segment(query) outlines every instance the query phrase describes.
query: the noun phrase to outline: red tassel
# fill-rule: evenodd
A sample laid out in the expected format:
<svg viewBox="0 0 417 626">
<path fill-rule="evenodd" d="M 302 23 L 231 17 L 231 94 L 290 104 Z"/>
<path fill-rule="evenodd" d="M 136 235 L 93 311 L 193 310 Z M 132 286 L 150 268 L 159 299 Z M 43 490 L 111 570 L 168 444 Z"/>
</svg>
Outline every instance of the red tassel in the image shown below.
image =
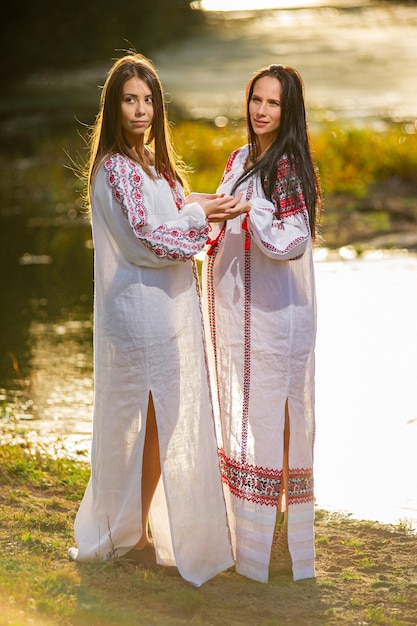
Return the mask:
<svg viewBox="0 0 417 626">
<path fill-rule="evenodd" d="M 219 231 L 218 235 L 213 239 L 209 237 L 207 240 L 207 244 L 209 247 L 206 252 L 206 255 L 211 256 L 218 242 L 218 241 L 225 229 L 225 224 L 223 224 Z"/>
<path fill-rule="evenodd" d="M 207 244 L 209 247 L 206 252 L 207 257 L 208 256 L 211 256 L 213 253 L 214 247 L 217 241 L 209 238 L 207 240 Z"/>
<path fill-rule="evenodd" d="M 246 250 L 250 249 L 251 245 L 249 233 L 248 224 L 248 214 L 246 213 L 245 217 L 242 223 L 242 228 L 245 232 L 245 250 Z"/>
</svg>

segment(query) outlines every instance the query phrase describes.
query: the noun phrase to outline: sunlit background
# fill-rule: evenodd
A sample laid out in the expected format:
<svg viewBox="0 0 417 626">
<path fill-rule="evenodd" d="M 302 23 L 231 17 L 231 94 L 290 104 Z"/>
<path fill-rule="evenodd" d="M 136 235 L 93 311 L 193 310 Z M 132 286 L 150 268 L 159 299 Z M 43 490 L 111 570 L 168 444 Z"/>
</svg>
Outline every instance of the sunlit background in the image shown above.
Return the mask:
<svg viewBox="0 0 417 626">
<path fill-rule="evenodd" d="M 280 1 L 274 0 L 238 0 L 234 1 L 210 0 L 201 0 L 203 1 L 192 2 L 193 5 L 207 11 L 248 11 L 270 9 L 282 9 L 313 6 L 323 4 L 320 0 L 307 0 L 303 1 L 295 0 L 284 0 Z"/>
<path fill-rule="evenodd" d="M 393 123 L 410 135 L 417 132 L 417 7 L 415 3 L 335 1 L 330 4 L 307 0 L 296 2 L 202 0 L 193 4 L 204 9 L 204 29 L 195 10 L 185 19 L 173 2 L 164 1 L 165 11 L 152 11 L 152 3 L 109 2 L 111 19 L 94 11 L 95 3 L 87 3 L 81 11 L 57 12 L 53 0 L 45 10 L 44 3 L 31 3 L 22 14 L 16 12 L 0 25 L 3 49 L 8 52 L 0 60 L 4 88 L 0 97 L 1 177 L 0 277 L 3 295 L 0 325 L 0 399 L 4 407 L 1 416 L 4 441 L 21 433 L 49 449 L 85 459 L 91 442 L 92 384 L 92 265 L 90 231 L 84 219 L 73 176 L 68 173 L 65 150 L 95 117 L 101 86 L 113 59 L 131 45 L 152 58 L 166 91 L 170 112 L 181 120 L 198 120 L 234 135 L 242 115 L 246 83 L 257 69 L 275 62 L 297 67 L 304 79 L 309 122 L 313 130 L 344 124 L 381 133 Z M 417 256 L 404 250 L 392 254 L 376 252 L 358 258 L 354 248 L 345 247 L 330 255 L 325 247 L 317 253 L 316 266 L 318 300 L 316 489 L 317 505 L 349 512 L 356 516 L 392 522 L 407 518 L 417 527 L 417 404 L 414 391 L 417 374 Z M 220 145 L 206 145 L 206 162 Z M 340 210 L 346 219 L 352 206 L 341 201 Z M 387 182 L 391 190 L 399 187 L 398 179 Z M 11 89 L 10 80 L 18 76 L 20 81 Z M 197 140 L 191 135 L 185 139 L 190 145 Z M 410 237 L 417 230 L 410 222 Z M 27 49 L 31 51 L 28 75 Z M 19 409 L 13 413 L 12 399 Z"/>
</svg>

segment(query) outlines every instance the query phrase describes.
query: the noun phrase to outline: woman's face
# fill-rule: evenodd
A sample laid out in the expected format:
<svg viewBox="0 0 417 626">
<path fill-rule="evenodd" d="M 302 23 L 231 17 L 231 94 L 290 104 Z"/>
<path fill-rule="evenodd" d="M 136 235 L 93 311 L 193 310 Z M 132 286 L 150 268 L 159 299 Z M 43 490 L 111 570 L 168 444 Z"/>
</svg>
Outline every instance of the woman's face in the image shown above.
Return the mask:
<svg viewBox="0 0 417 626">
<path fill-rule="evenodd" d="M 249 114 L 252 127 L 255 134 L 262 144 L 270 144 L 275 140 L 278 135 L 281 118 L 281 97 L 282 87 L 281 83 L 277 78 L 269 76 L 264 76 L 256 81 L 249 105 Z"/>
<path fill-rule="evenodd" d="M 125 137 L 127 142 L 132 146 L 138 143 L 138 140 L 142 140 L 146 131 L 151 125 L 154 115 L 154 108 L 151 90 L 145 82 L 139 78 L 133 77 L 125 82 L 122 89 L 121 114 L 121 122 Z"/>
</svg>

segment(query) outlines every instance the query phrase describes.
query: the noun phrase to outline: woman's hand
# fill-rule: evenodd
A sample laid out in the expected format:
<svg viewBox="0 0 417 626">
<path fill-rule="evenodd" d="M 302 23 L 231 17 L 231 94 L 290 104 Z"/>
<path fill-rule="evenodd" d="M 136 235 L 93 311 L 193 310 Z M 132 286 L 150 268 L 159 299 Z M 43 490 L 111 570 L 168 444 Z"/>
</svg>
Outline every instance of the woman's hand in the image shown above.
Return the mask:
<svg viewBox="0 0 417 626">
<path fill-rule="evenodd" d="M 205 212 L 207 217 L 210 222 L 220 222 L 234 218 L 243 213 L 249 212 L 251 208 L 251 203 L 241 200 L 242 196 L 242 192 L 236 196 L 237 197 L 220 195 L 208 200 L 199 202 Z"/>
<path fill-rule="evenodd" d="M 188 204 L 196 202 L 202 205 L 202 203 L 208 200 L 216 199 L 224 196 L 224 194 L 211 194 L 196 192 L 191 192 L 185 199 L 185 203 Z"/>
<path fill-rule="evenodd" d="M 226 219 L 232 219 L 244 213 L 248 213 L 251 209 L 251 203 L 247 201 L 242 201 L 242 197 L 243 193 L 241 191 L 235 198 L 235 204 L 229 208 L 225 210 L 226 215 Z"/>
</svg>

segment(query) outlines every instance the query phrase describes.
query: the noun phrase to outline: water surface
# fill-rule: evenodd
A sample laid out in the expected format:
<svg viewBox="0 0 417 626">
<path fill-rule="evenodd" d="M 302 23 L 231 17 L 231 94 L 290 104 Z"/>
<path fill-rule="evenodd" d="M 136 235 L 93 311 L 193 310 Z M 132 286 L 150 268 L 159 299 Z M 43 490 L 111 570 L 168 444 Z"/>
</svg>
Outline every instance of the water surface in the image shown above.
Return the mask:
<svg viewBox="0 0 417 626">
<path fill-rule="evenodd" d="M 246 13 L 228 14 L 228 20 L 213 17 L 214 28 L 207 35 L 189 38 L 160 52 L 154 59 L 165 88 L 172 94 L 174 102 L 184 107 L 196 117 L 227 116 L 231 118 L 242 115 L 245 84 L 255 71 L 272 63 L 280 63 L 293 66 L 302 74 L 306 88 L 306 98 L 312 122 L 342 118 L 361 123 L 389 118 L 415 120 L 417 115 L 416 99 L 417 71 L 417 8 L 416 4 L 398 5 L 394 3 L 354 2 L 337 2 L 330 5 L 256 12 L 249 20 Z"/>
<path fill-rule="evenodd" d="M 317 436 L 315 453 L 316 491 L 317 502 L 323 506 L 352 513 L 356 516 L 390 522 L 407 519 L 417 528 L 417 406 L 415 390 L 417 375 L 417 255 L 385 256 L 373 252 L 368 259 L 316 263 L 318 311 L 316 398 Z"/>
</svg>

